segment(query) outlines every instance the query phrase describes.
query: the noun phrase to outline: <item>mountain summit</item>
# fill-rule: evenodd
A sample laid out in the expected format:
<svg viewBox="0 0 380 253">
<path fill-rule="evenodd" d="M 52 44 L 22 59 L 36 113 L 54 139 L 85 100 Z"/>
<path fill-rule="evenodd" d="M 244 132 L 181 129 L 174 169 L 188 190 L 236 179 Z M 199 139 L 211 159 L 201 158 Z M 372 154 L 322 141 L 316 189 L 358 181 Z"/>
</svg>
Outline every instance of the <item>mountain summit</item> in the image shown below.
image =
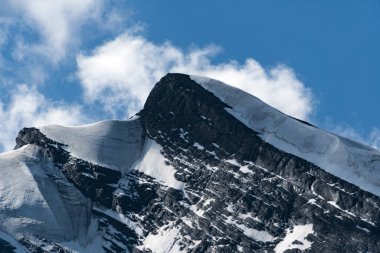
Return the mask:
<svg viewBox="0 0 380 253">
<path fill-rule="evenodd" d="M 273 252 L 277 253 L 306 252 L 380 252 L 380 151 L 319 129 L 307 123 L 283 114 L 255 97 L 218 81 L 203 77 L 180 74 L 168 74 L 157 83 L 151 92 L 142 111 L 128 121 L 103 121 L 91 125 L 72 127 L 54 125 L 22 129 L 17 136 L 15 150 L 0 155 L 0 252 L 140 252 L 166 253 L 189 252 Z"/>
</svg>

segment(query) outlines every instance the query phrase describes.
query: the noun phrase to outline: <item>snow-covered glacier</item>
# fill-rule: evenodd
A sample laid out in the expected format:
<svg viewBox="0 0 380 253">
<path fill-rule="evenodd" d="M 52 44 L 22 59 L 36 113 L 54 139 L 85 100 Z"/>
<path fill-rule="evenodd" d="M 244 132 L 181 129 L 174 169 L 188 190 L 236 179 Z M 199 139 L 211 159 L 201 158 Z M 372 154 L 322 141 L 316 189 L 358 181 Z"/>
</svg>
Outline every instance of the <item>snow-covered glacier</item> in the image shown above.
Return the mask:
<svg viewBox="0 0 380 253">
<path fill-rule="evenodd" d="M 140 157 L 144 143 L 144 135 L 140 120 L 128 120 L 124 121 L 114 120 L 107 120 L 84 126 L 74 126 L 74 127 L 55 125 L 42 126 L 38 128 L 45 135 L 49 138 L 67 146 L 67 151 L 73 156 L 80 159 L 112 169 L 122 172 L 130 168 L 135 161 Z"/>
<path fill-rule="evenodd" d="M 179 190 L 183 184 L 174 179 L 175 169 L 170 166 L 165 164 L 165 159 L 160 152 L 162 149 L 155 141 L 149 138 L 145 138 L 141 121 L 135 115 L 135 119 L 123 121 L 115 120 L 107 120 L 88 125 L 74 127 L 55 125 L 42 126 L 38 129 L 49 138 L 65 145 L 71 156 L 108 168 L 118 170 L 124 174 L 129 170 L 136 170 L 154 178 L 162 184 Z"/>
<path fill-rule="evenodd" d="M 243 123 L 255 131 L 257 131 L 262 139 L 279 149 L 297 156 L 309 161 L 315 164 L 328 172 L 349 182 L 356 185 L 362 189 L 380 196 L 380 151 L 332 133 L 324 131 L 311 125 L 291 117 L 279 111 L 265 103 L 256 97 L 241 90 L 216 80 L 200 76 L 191 76 L 191 78 L 231 107 L 225 109 Z"/>
</svg>

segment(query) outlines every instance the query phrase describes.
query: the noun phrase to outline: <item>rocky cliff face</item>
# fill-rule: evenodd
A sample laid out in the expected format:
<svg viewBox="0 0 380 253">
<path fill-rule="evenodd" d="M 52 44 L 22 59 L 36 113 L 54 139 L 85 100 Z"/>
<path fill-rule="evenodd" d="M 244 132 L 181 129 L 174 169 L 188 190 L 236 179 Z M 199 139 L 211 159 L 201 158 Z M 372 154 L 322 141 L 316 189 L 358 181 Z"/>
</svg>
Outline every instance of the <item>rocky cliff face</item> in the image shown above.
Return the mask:
<svg viewBox="0 0 380 253">
<path fill-rule="evenodd" d="M 180 74 L 168 74 L 159 81 L 150 94 L 138 118 L 122 123 L 106 122 L 94 132 L 93 127 L 85 128 L 83 133 L 92 133 L 91 146 L 99 155 L 93 157 L 82 152 L 87 146 L 79 145 L 61 134 L 71 132 L 64 128 L 54 131 L 44 128 L 24 128 L 18 135 L 16 149 L 31 144 L 60 172 L 73 188 L 78 189 L 81 195 L 91 201 L 91 221 L 80 242 L 50 239 L 37 232 L 14 236 L 26 250 L 34 252 L 151 252 L 361 252 L 380 252 L 380 198 L 327 172 L 323 169 L 306 160 L 279 149 L 264 141 L 261 135 L 228 112 L 229 105 L 186 75 Z M 89 143 L 88 135 L 78 135 L 78 142 Z M 112 156 L 117 153 L 117 157 L 125 156 L 125 166 Z M 126 131 L 119 139 L 114 136 L 121 128 Z M 13 247 L 4 241 L 11 253 Z M 130 150 L 138 149 L 139 156 Z M 124 140 L 126 133 L 134 133 Z M 132 143 L 126 146 L 119 143 Z"/>
</svg>

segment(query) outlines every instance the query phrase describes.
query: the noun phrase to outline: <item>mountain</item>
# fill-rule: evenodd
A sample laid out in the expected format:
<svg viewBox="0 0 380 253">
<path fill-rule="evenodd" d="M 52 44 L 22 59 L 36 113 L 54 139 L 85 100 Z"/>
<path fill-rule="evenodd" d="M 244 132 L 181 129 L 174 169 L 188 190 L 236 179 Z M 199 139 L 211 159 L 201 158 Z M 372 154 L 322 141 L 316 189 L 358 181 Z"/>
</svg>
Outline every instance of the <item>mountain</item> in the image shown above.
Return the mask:
<svg viewBox="0 0 380 253">
<path fill-rule="evenodd" d="M 55 125 L 22 129 L 16 137 L 16 150 L 0 155 L 0 252 L 152 252 L 156 253 L 199 252 L 380 252 L 380 151 L 319 129 L 312 125 L 283 114 L 255 97 L 235 88 L 209 78 L 179 74 L 168 74 L 157 83 L 151 92 L 142 111 L 128 121 L 104 121 L 80 127 L 67 127 Z"/>
</svg>

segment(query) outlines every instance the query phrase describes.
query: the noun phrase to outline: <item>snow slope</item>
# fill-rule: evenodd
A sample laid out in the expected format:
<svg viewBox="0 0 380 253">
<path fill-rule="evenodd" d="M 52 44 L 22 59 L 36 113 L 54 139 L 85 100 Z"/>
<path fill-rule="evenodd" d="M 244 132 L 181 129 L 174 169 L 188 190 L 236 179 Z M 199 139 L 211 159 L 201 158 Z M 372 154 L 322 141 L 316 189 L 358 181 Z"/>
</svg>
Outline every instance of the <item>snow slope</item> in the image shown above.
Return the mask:
<svg viewBox="0 0 380 253">
<path fill-rule="evenodd" d="M 145 142 L 144 149 L 140 160 L 138 161 L 133 169 L 137 170 L 143 173 L 152 177 L 158 182 L 163 185 L 174 188 L 175 189 L 182 190 L 184 186 L 182 182 L 176 180 L 174 176 L 176 170 L 172 166 L 165 163 L 165 159 L 161 152 L 162 147 L 153 140 L 147 138 Z"/>
<path fill-rule="evenodd" d="M 305 238 L 310 234 L 313 234 L 313 224 L 307 224 L 303 225 L 295 225 L 294 228 L 290 229 L 289 228 L 286 230 L 286 234 L 282 241 L 276 245 L 275 250 L 274 248 L 275 253 L 283 253 L 287 250 L 292 249 L 298 249 L 302 251 L 303 251 L 310 248 L 312 244 L 313 243 L 309 241 Z"/>
<path fill-rule="evenodd" d="M 39 127 L 40 131 L 49 138 L 56 141 L 67 145 L 68 151 L 75 157 L 99 165 L 112 169 L 118 170 L 122 172 L 131 167 L 138 158 L 144 143 L 143 133 L 143 129 L 139 120 L 135 119 L 136 120 L 124 121 L 111 120 L 98 122 L 90 125 L 73 127 L 69 127 L 57 125 L 52 125 Z"/>
<path fill-rule="evenodd" d="M 380 197 L 380 151 L 374 149 L 342 137 L 319 129 L 299 121 L 273 108 L 257 98 L 241 90 L 223 83 L 219 81 L 199 76 L 191 76 L 192 81 L 193 80 L 212 93 L 232 108 L 226 108 L 227 111 L 247 126 L 258 132 L 260 136 L 263 140 L 280 149 L 309 161 L 313 163 L 332 174 Z"/>
<path fill-rule="evenodd" d="M 177 242 L 180 237 L 180 228 L 176 227 L 171 223 L 165 225 L 158 230 L 155 234 L 151 233 L 147 236 L 143 242 L 143 246 L 140 246 L 140 249 L 144 249 L 148 248 L 155 253 L 178 253 L 182 251 L 180 247 Z"/>
<path fill-rule="evenodd" d="M 165 164 L 165 159 L 160 152 L 162 148 L 155 141 L 148 138 L 144 138 L 142 125 L 138 118 L 133 120 L 123 121 L 111 120 L 98 122 L 90 125 L 70 127 L 55 125 L 51 125 L 39 127 L 40 131 L 49 138 L 60 143 L 67 145 L 67 150 L 75 157 L 99 165 L 124 172 L 131 169 L 137 170 L 153 178 L 158 182 L 166 186 L 178 189 L 183 189 L 183 184 L 174 178 L 175 169 L 169 165 Z"/>
<path fill-rule="evenodd" d="M 75 239 L 80 239 L 86 234 L 88 225 L 90 218 L 90 204 L 75 187 L 68 183 L 66 179 L 57 171 L 49 160 L 40 153 L 38 147 L 31 145 L 27 145 L 19 149 L 6 153 L 0 154 L 0 230 L 10 235 L 14 238 L 27 235 L 41 236 L 49 240 L 60 241 L 65 241 Z"/>
</svg>

